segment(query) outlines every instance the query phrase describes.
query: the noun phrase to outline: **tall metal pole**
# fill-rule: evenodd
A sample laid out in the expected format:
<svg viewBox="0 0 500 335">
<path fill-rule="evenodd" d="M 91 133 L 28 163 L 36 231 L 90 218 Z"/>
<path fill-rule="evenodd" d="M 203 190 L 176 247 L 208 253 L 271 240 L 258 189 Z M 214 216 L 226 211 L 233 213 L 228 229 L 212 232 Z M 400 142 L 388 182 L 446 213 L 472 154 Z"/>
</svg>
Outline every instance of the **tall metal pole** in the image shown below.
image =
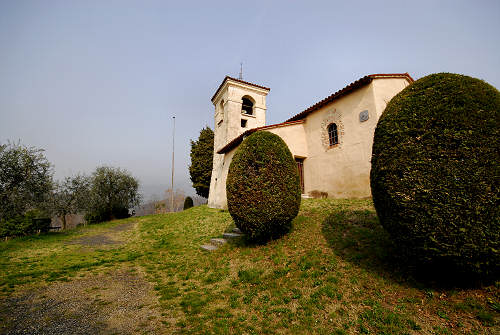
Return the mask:
<svg viewBox="0 0 500 335">
<path fill-rule="evenodd" d="M 174 156 L 175 150 L 175 116 L 173 116 L 173 130 L 172 149 L 172 170 L 171 189 L 171 211 L 174 212 L 174 162 L 175 154 Z"/>
</svg>

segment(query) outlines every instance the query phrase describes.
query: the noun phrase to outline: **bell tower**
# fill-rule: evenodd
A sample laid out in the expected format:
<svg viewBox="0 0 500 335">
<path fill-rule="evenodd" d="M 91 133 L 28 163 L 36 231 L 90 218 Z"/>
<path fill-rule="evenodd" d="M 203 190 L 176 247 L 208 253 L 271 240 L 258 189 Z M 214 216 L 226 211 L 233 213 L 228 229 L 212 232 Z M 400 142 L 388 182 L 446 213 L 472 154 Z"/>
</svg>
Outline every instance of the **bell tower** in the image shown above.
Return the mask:
<svg viewBox="0 0 500 335">
<path fill-rule="evenodd" d="M 266 112 L 266 97 L 270 89 L 265 87 L 243 81 L 243 80 L 226 76 L 217 90 L 211 100 L 215 107 L 214 142 L 214 157 L 209 199 L 208 203 L 210 208 L 214 203 L 221 203 L 216 199 L 221 196 L 225 197 L 225 182 L 230 161 L 226 160 L 224 156 L 232 153 L 222 154 L 216 153 L 238 136 L 250 129 L 265 126 Z"/>
<path fill-rule="evenodd" d="M 248 129 L 265 126 L 266 101 L 266 97 L 270 89 L 265 87 L 245 82 L 244 81 L 226 76 L 222 83 L 212 98 L 212 102 L 215 107 L 215 122 L 214 129 L 215 139 L 214 148 L 216 153 L 219 150 L 232 140 Z"/>
</svg>

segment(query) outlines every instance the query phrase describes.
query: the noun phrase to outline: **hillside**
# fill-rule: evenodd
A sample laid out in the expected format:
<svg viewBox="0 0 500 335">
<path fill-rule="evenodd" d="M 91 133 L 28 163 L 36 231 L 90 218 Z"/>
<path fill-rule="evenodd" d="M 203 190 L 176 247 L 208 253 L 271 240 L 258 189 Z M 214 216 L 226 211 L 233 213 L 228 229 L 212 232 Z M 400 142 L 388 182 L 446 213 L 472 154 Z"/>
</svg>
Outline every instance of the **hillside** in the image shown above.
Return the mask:
<svg viewBox="0 0 500 335">
<path fill-rule="evenodd" d="M 183 212 L 131 218 L 77 229 L 69 232 L 22 238 L 0 243 L 0 333 L 21 333 L 25 331 L 42 334 L 65 330 L 75 334 L 92 332 L 107 333 L 197 333 L 234 334 L 301 333 L 336 334 L 499 334 L 500 283 L 479 289 L 440 289 L 418 281 L 394 264 L 390 242 L 378 222 L 370 200 L 304 200 L 290 235 L 264 245 L 250 245 L 243 241 L 227 244 L 212 253 L 200 251 L 200 245 L 234 227 L 229 212 L 198 206 Z"/>
</svg>

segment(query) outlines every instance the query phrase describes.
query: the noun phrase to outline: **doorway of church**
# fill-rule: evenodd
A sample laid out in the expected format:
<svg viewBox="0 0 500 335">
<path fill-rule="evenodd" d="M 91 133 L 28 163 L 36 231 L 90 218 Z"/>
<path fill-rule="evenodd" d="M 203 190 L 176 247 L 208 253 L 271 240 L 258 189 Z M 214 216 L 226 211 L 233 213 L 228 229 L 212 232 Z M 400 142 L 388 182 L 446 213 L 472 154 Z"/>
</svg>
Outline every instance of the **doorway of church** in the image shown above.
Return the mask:
<svg viewBox="0 0 500 335">
<path fill-rule="evenodd" d="M 300 179 L 301 193 L 304 194 L 304 173 L 303 168 L 304 158 L 300 158 L 296 157 L 295 160 L 296 161 Z"/>
</svg>

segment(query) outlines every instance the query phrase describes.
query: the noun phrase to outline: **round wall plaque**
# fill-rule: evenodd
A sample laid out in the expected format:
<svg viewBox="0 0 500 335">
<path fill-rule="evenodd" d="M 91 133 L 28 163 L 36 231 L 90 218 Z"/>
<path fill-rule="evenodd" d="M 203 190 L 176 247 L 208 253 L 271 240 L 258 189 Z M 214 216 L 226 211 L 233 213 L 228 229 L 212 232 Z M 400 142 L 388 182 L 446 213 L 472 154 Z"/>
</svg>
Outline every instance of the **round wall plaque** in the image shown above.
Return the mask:
<svg viewBox="0 0 500 335">
<path fill-rule="evenodd" d="M 364 122 L 368 120 L 369 119 L 369 115 L 368 110 L 363 110 L 365 111 L 360 112 L 359 116 L 359 120 L 360 122 Z"/>
</svg>

